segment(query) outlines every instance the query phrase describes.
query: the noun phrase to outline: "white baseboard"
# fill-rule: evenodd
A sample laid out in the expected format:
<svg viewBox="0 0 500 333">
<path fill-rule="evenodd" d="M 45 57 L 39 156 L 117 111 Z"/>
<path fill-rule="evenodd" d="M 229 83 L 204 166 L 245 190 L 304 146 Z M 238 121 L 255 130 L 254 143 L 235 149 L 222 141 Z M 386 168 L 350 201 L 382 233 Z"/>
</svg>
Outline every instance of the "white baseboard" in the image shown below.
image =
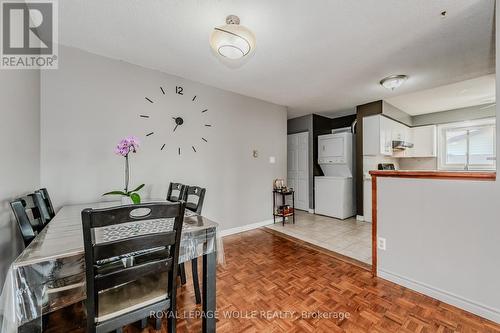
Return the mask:
<svg viewBox="0 0 500 333">
<path fill-rule="evenodd" d="M 500 309 L 495 309 L 485 305 L 473 301 L 443 290 L 393 273 L 379 269 L 377 272 L 378 277 L 385 279 L 413 290 L 429 296 L 457 307 L 498 323 L 500 323 Z"/>
<path fill-rule="evenodd" d="M 243 232 L 259 228 L 268 225 L 273 224 L 273 220 L 271 219 L 272 220 L 267 220 L 259 222 L 237 227 L 224 230 L 220 231 L 220 236 L 223 237 Z"/>
<path fill-rule="evenodd" d="M 360 222 L 370 223 L 372 222 L 371 219 L 368 219 L 361 215 L 356 215 L 356 220 Z"/>
</svg>

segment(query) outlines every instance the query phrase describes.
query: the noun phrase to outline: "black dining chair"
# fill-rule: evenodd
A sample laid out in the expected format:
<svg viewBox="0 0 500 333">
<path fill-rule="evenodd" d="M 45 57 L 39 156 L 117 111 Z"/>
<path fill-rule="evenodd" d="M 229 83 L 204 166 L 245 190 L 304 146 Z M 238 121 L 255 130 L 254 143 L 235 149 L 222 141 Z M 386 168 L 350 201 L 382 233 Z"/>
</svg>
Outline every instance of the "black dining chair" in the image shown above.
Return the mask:
<svg viewBox="0 0 500 333">
<path fill-rule="evenodd" d="M 183 199 L 185 194 L 186 186 L 180 183 L 174 183 L 170 182 L 167 194 L 167 201 L 173 202 L 177 202 Z"/>
<path fill-rule="evenodd" d="M 39 190 L 29 195 L 32 199 L 37 210 L 37 211 L 40 221 L 44 227 L 52 220 L 53 216 L 51 216 L 49 207 L 48 207 L 42 191 Z"/>
<path fill-rule="evenodd" d="M 185 185 L 181 183 L 176 183 L 170 182 L 167 194 L 166 200 L 172 202 L 177 202 L 183 199 L 186 188 L 186 185 Z M 183 264 L 179 264 L 179 267 L 178 274 L 181 280 L 182 285 L 186 284 L 186 278 L 185 267 Z"/>
<path fill-rule="evenodd" d="M 184 199 L 183 199 L 186 203 L 186 209 L 187 209 L 199 215 L 202 211 L 206 189 L 196 186 L 187 186 L 184 192 Z"/>
<path fill-rule="evenodd" d="M 10 204 L 23 239 L 25 246 L 28 246 L 38 233 L 41 232 L 48 222 L 46 209 L 45 211 L 42 197 L 40 193 L 35 192 L 24 197 L 19 198 L 11 202 Z"/>
<path fill-rule="evenodd" d="M 200 215 L 203 207 L 204 200 L 206 189 L 201 187 L 193 186 L 186 186 L 183 199 L 186 203 L 186 209 L 187 209 L 199 215 Z M 193 285 L 195 293 L 196 304 L 201 304 L 201 296 L 199 283 L 198 270 L 198 261 L 196 257 L 191 260 L 193 281 Z M 184 263 L 180 263 L 181 280 L 181 284 L 186 284 L 185 268 Z"/>
<path fill-rule="evenodd" d="M 44 201 L 47 208 L 48 214 L 50 218 L 50 221 L 55 215 L 55 210 L 54 208 L 47 189 L 46 188 L 42 188 L 37 191 L 38 193 L 39 191 L 42 195 L 43 201 Z"/>
<path fill-rule="evenodd" d="M 82 213 L 82 217 L 86 272 L 86 288 L 87 332 L 108 332 L 114 330 L 120 331 L 124 325 L 142 321 L 153 313 L 160 314 L 156 316 L 156 330 L 161 329 L 161 319 L 163 311 L 167 310 L 168 332 L 176 332 L 176 278 L 178 266 L 179 250 L 185 206 L 183 201 L 176 203 L 150 203 L 102 209 L 85 209 Z M 154 228 L 149 231 L 137 232 L 137 228 L 126 229 L 126 223 L 135 222 L 144 223 L 149 220 L 164 220 L 168 228 L 163 229 Z M 143 252 L 145 255 L 129 255 Z M 116 265 L 117 261 L 126 264 Z"/>
<path fill-rule="evenodd" d="M 38 221 L 33 219 L 33 213 L 31 213 L 31 220 L 26 209 L 26 201 L 23 199 L 18 199 L 11 202 L 10 203 L 13 212 L 23 240 L 25 246 L 28 246 L 35 237 L 37 233 L 34 227 L 36 225 L 38 225 Z"/>
</svg>

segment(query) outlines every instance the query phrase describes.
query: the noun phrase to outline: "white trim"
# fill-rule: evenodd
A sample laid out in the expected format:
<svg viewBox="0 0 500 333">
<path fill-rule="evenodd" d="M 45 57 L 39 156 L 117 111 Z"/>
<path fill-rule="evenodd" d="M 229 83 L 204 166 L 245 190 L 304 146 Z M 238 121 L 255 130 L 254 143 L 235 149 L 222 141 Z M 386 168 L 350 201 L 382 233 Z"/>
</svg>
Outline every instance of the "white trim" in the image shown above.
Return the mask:
<svg viewBox="0 0 500 333">
<path fill-rule="evenodd" d="M 267 220 L 259 222 L 237 227 L 224 230 L 220 231 L 220 236 L 223 237 L 243 232 L 259 228 L 268 225 L 273 224 L 273 220 L 271 219 L 272 220 Z"/>
<path fill-rule="evenodd" d="M 366 218 L 362 215 L 356 215 L 356 220 L 359 222 L 372 223 L 371 219 L 368 219 Z"/>
<path fill-rule="evenodd" d="M 394 273 L 378 269 L 377 276 L 429 296 L 475 314 L 484 318 L 500 323 L 500 309 L 495 309 L 490 307 L 462 297 L 435 287 L 431 286 L 430 285 L 407 278 Z"/>
<path fill-rule="evenodd" d="M 308 212 L 312 214 L 316 213 L 315 212 L 314 209 L 308 209 Z"/>
</svg>

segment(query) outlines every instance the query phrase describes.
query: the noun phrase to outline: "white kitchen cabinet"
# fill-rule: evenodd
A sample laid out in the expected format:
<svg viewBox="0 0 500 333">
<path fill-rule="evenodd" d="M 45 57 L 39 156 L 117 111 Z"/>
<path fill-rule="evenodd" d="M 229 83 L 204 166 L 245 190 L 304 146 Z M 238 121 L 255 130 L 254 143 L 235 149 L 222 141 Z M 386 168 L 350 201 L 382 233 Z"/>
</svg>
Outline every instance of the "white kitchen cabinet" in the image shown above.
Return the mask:
<svg viewBox="0 0 500 333">
<path fill-rule="evenodd" d="M 436 141 L 437 134 L 437 130 L 436 125 L 430 125 L 426 126 L 422 126 L 416 127 L 411 128 L 412 132 L 412 141 L 414 145 L 413 149 L 409 149 L 409 153 L 408 157 L 436 157 L 437 153 L 437 139 Z"/>
<path fill-rule="evenodd" d="M 411 128 L 403 124 L 381 115 L 376 115 L 363 118 L 363 155 L 370 156 L 379 156 L 377 155 L 392 156 L 397 158 L 414 157 L 436 157 L 437 153 L 437 129 L 436 125 L 421 126 Z M 414 144 L 413 148 L 408 148 L 404 150 L 392 150 L 392 141 L 405 141 Z"/>
<path fill-rule="evenodd" d="M 392 130 L 392 140 L 399 141 L 410 141 L 411 143 L 410 136 L 410 130 L 412 129 L 405 125 L 398 122 L 394 121 L 391 120 Z"/>
<path fill-rule="evenodd" d="M 388 118 L 382 116 L 378 116 L 380 123 L 380 154 L 382 155 L 391 156 L 393 152 L 392 147 L 392 141 L 393 133 L 395 129 L 394 121 Z"/>
<path fill-rule="evenodd" d="M 363 117 L 363 155 L 371 156 L 384 155 L 392 155 L 392 120 L 379 115 L 373 115 L 375 116 Z"/>
</svg>

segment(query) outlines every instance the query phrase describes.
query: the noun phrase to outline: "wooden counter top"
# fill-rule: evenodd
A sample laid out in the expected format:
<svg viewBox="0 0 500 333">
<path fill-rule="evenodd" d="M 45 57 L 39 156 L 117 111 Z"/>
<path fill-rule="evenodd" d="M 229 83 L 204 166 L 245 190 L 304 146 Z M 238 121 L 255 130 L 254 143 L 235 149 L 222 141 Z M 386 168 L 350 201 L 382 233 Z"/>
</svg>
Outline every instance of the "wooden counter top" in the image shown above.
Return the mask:
<svg viewBox="0 0 500 333">
<path fill-rule="evenodd" d="M 382 177 L 405 178 L 435 179 L 445 179 L 468 180 L 477 180 L 492 181 L 496 180 L 496 172 L 486 172 L 464 171 L 418 171 L 390 170 L 374 170 L 369 172 L 372 177 Z"/>
</svg>

